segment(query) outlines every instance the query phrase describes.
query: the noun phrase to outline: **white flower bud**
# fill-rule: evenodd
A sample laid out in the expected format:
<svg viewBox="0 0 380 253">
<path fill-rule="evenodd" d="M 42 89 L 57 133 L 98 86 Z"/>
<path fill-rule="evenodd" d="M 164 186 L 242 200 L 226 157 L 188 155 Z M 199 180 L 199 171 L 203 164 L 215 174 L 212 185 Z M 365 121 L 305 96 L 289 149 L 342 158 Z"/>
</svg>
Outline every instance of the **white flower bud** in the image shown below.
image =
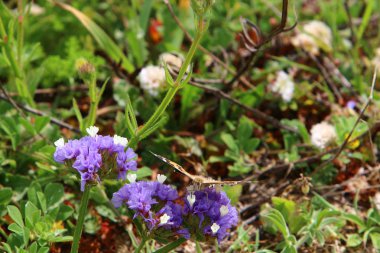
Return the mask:
<svg viewBox="0 0 380 253">
<path fill-rule="evenodd" d="M 164 183 L 167 178 L 165 175 L 159 174 L 157 176 L 157 181 L 161 183 Z"/>
<path fill-rule="evenodd" d="M 130 183 L 135 183 L 137 178 L 137 175 L 135 174 L 129 174 L 127 175 L 127 179 L 128 179 Z"/>
<path fill-rule="evenodd" d="M 90 127 L 86 129 L 87 133 L 92 137 L 95 137 L 97 134 L 99 130 L 99 128 L 95 126 L 90 126 Z"/>
<path fill-rule="evenodd" d="M 196 200 L 196 196 L 193 194 L 189 194 L 187 197 L 187 199 L 189 203 L 190 207 L 192 207 Z"/>
<path fill-rule="evenodd" d="M 211 227 L 211 229 L 213 233 L 213 234 L 217 233 L 220 228 L 220 227 L 217 223 L 213 223 Z"/>
<path fill-rule="evenodd" d="M 60 148 L 64 147 L 65 143 L 64 139 L 62 138 L 61 138 L 56 141 L 54 143 L 56 147 Z"/>
<path fill-rule="evenodd" d="M 160 217 L 160 224 L 162 225 L 167 224 L 171 217 L 165 213 L 165 214 Z"/>
<path fill-rule="evenodd" d="M 228 215 L 229 209 L 228 211 L 228 206 L 224 205 L 223 204 L 220 208 L 220 213 L 222 217 L 226 215 L 227 213 Z"/>
<path fill-rule="evenodd" d="M 128 139 L 127 138 L 116 135 L 114 135 L 113 140 L 115 145 L 121 145 L 125 147 L 126 147 L 128 143 Z"/>
</svg>

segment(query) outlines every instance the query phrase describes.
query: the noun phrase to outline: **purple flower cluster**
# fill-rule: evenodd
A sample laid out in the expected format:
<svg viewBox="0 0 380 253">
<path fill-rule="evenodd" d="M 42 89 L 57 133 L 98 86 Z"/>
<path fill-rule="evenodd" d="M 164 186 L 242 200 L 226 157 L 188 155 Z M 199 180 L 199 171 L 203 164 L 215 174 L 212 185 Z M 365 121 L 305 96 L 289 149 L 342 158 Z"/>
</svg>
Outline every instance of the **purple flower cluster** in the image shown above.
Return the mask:
<svg viewBox="0 0 380 253">
<path fill-rule="evenodd" d="M 186 224 L 191 224 L 194 226 L 186 228 L 193 234 L 202 234 L 206 237 L 216 237 L 220 243 L 228 234 L 228 230 L 234 226 L 236 226 L 238 221 L 238 214 L 236 208 L 231 205 L 229 199 L 225 193 L 217 191 L 213 188 L 205 188 L 205 189 L 191 193 L 186 196 L 183 214 L 183 218 L 186 222 Z"/>
<path fill-rule="evenodd" d="M 168 229 L 178 228 L 182 223 L 181 206 L 174 202 L 178 197 L 177 191 L 171 187 L 160 182 L 154 182 L 140 181 L 124 185 L 120 190 L 113 194 L 112 202 L 116 208 L 120 207 L 124 202 L 128 208 L 134 211 L 134 218 L 141 217 L 144 221 L 149 229 L 150 230 L 155 228 L 164 227 Z"/>
<path fill-rule="evenodd" d="M 86 136 L 78 140 L 70 140 L 65 144 L 62 138 L 55 142 L 56 148 L 54 155 L 55 161 L 69 165 L 78 171 L 81 176 L 81 190 L 83 191 L 86 184 L 90 182 L 92 183 L 99 182 L 101 177 L 108 174 L 112 171 L 115 171 L 118 175 L 118 179 L 125 179 L 126 173 L 128 170 L 137 171 L 136 153 L 130 148 L 125 151 L 126 142 L 127 142 L 126 138 L 117 136 L 113 137 L 97 135 L 97 129 L 95 133 L 88 131 L 92 136 Z"/>
<path fill-rule="evenodd" d="M 237 224 L 238 220 L 238 215 L 236 209 L 230 204 L 230 200 L 224 192 L 219 192 L 212 188 L 208 188 L 190 193 L 183 199 L 179 199 L 177 191 L 170 187 L 159 182 L 149 182 L 141 181 L 124 185 L 118 192 L 114 193 L 112 201 L 117 208 L 125 204 L 129 209 L 134 211 L 134 219 L 141 216 L 150 231 L 163 227 L 168 230 L 174 231 L 178 235 L 188 239 L 192 237 L 198 240 L 206 241 L 211 238 L 217 238 L 220 243 L 228 234 L 228 230 Z M 176 203 L 184 203 L 184 205 L 180 205 Z"/>
</svg>

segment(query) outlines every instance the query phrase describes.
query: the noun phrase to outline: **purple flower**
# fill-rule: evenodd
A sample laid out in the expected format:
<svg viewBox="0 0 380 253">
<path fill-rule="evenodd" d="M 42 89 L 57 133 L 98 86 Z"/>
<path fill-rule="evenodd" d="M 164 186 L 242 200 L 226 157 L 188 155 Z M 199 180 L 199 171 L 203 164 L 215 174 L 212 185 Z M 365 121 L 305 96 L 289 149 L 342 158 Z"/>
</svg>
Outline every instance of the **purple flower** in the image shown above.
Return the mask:
<svg viewBox="0 0 380 253">
<path fill-rule="evenodd" d="M 346 105 L 346 106 L 348 109 L 352 109 L 353 110 L 356 106 L 356 102 L 353 100 L 349 100 Z"/>
<path fill-rule="evenodd" d="M 116 161 L 118 166 L 118 171 L 119 171 L 118 175 L 118 179 L 125 179 L 126 173 L 129 170 L 136 171 L 137 169 L 137 162 L 133 159 L 137 156 L 133 149 L 129 148 L 124 153 L 124 149 L 120 150 L 118 150 L 117 155 Z M 117 145 L 114 149 L 115 150 L 121 145 Z"/>
<path fill-rule="evenodd" d="M 185 204 L 183 212 L 185 222 L 183 223 L 188 225 L 187 229 L 193 234 L 199 234 L 200 232 L 206 237 L 216 237 L 220 243 L 228 234 L 228 230 L 234 226 L 236 226 L 238 221 L 238 216 L 236 208 L 231 205 L 229 199 L 225 193 L 216 191 L 214 188 L 207 188 L 205 189 L 188 194 L 185 199 Z"/>
<path fill-rule="evenodd" d="M 88 183 L 98 183 L 103 175 L 107 175 L 111 171 L 116 171 L 118 175 L 118 179 L 125 179 L 126 172 L 129 170 L 137 171 L 136 153 L 129 147 L 125 152 L 125 147 L 127 144 L 127 139 L 119 136 L 112 137 L 108 136 L 97 135 L 98 128 L 93 127 L 86 130 L 92 135 L 90 136 L 85 136 L 78 140 L 69 140 L 65 145 L 63 138 L 62 138 L 55 142 L 56 148 L 54 155 L 55 161 L 69 165 L 78 171 L 81 176 L 81 190 L 84 191 L 84 186 Z"/>
<path fill-rule="evenodd" d="M 150 231 L 162 229 L 171 231 L 176 234 L 182 223 L 182 206 L 178 205 L 174 201 L 178 199 L 178 194 L 176 190 L 169 186 L 156 181 L 154 182 L 139 181 L 124 185 L 121 189 L 113 194 L 112 202 L 117 208 L 125 204 L 129 209 L 134 211 L 134 215 L 133 219 L 140 217 L 144 222 Z M 180 231 L 180 236 L 186 236 L 186 231 Z"/>
</svg>

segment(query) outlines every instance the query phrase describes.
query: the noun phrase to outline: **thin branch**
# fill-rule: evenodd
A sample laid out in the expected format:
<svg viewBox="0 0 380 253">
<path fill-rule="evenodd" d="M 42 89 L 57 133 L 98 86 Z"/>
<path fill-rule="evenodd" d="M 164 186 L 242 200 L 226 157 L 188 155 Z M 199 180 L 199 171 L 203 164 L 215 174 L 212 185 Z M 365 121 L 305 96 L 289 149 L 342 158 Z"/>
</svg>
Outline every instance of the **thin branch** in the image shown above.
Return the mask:
<svg viewBox="0 0 380 253">
<path fill-rule="evenodd" d="M 168 9 L 172 17 L 179 27 L 184 33 L 186 38 L 191 42 L 193 39 L 176 15 L 169 1 L 170 0 L 164 0 L 164 2 Z M 220 65 L 227 70 L 230 74 L 235 75 L 236 75 L 236 71 L 231 68 L 224 62 L 211 52 L 202 46 L 198 44 L 198 48 L 203 52 L 209 55 L 216 63 Z M 254 84 L 253 86 L 248 80 L 243 77 L 240 77 L 239 80 L 245 85 L 250 88 L 254 88 Z"/>
<path fill-rule="evenodd" d="M 364 113 L 373 99 L 373 96 L 374 86 L 376 82 L 376 75 L 377 77 L 376 68 L 375 70 L 372 82 L 370 94 L 369 98 L 367 102 L 361 111 L 356 121 L 349 134 L 346 138 L 343 143 L 333 157 L 325 161 L 313 171 L 312 175 L 316 174 L 317 172 L 329 163 L 339 157 L 339 156 L 343 151 L 346 146 L 349 142 L 352 135 L 357 126 L 361 120 L 364 114 Z"/>
<path fill-rule="evenodd" d="M 18 108 L 22 110 L 36 115 L 43 116 L 47 116 L 50 118 L 50 122 L 59 126 L 63 128 L 65 128 L 73 132 L 80 133 L 81 131 L 77 128 L 69 124 L 50 116 L 43 112 L 25 105 L 18 104 L 14 102 L 15 103 L 10 102 L 13 100 L 9 100 L 7 96 L 3 95 L 0 95 L 0 99 L 6 102 L 7 102 L 13 106 L 17 109 Z"/>
<path fill-rule="evenodd" d="M 225 99 L 234 104 L 237 105 L 245 110 L 253 113 L 253 117 L 263 120 L 266 122 L 271 124 L 276 127 L 295 133 L 299 134 L 298 130 L 292 127 L 283 124 L 275 118 L 262 112 L 261 111 L 254 108 L 252 108 L 242 103 L 238 100 L 234 98 L 233 98 L 226 93 L 218 89 L 200 84 L 193 81 L 191 81 L 188 83 L 195 87 L 197 87 L 209 93 L 211 93 L 220 98 Z"/>
<path fill-rule="evenodd" d="M 317 57 L 314 56 L 314 55 L 307 52 L 306 52 L 309 58 L 313 60 L 313 62 L 317 65 L 320 72 L 324 78 L 326 82 L 330 88 L 333 92 L 336 98 L 339 102 L 343 101 L 343 98 L 339 90 L 334 83 L 334 81 L 332 80 L 330 75 L 328 71 L 323 64 L 319 61 Z"/>
<path fill-rule="evenodd" d="M 288 0 L 283 0 L 282 8 L 280 25 L 273 30 L 267 37 L 263 39 L 259 28 L 247 19 L 241 18 L 241 22 L 243 30 L 242 38 L 246 47 L 251 53 L 248 60 L 243 66 L 243 67 L 239 69 L 237 73 L 228 83 L 230 85 L 240 78 L 254 63 L 258 56 L 258 51 L 274 38 L 281 33 L 289 31 L 295 28 L 297 24 L 297 20 L 291 27 L 287 28 L 286 27 L 287 20 L 288 16 Z M 258 42 L 252 40 L 246 28 L 247 25 L 251 27 L 251 31 L 254 31 L 256 35 Z"/>
</svg>

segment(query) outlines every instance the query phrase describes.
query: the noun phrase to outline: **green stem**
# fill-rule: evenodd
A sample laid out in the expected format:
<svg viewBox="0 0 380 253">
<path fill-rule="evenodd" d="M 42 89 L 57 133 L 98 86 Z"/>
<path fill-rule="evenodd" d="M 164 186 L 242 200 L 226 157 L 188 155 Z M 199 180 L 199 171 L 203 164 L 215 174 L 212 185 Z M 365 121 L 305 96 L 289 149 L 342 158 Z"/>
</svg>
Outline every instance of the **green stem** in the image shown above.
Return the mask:
<svg viewBox="0 0 380 253">
<path fill-rule="evenodd" d="M 79 242 L 81 237 L 85 215 L 87 210 L 87 206 L 89 201 L 90 191 L 90 186 L 86 186 L 81 201 L 80 205 L 79 214 L 76 226 L 74 233 L 73 242 L 71 249 L 71 253 L 77 253 L 79 248 Z"/>
<path fill-rule="evenodd" d="M 139 253 L 145 245 L 146 241 L 147 243 L 147 238 L 145 237 L 143 237 L 141 242 L 138 248 L 136 248 L 135 253 Z"/>
<path fill-rule="evenodd" d="M 17 59 L 19 67 L 22 68 L 22 52 L 24 36 L 23 21 L 24 21 L 23 12 L 23 0 L 18 0 L 18 14 L 19 14 L 17 22 L 18 22 L 17 42 Z"/>
<path fill-rule="evenodd" d="M 194 241 L 196 242 L 196 252 L 198 253 L 202 253 L 203 252 L 201 247 L 198 241 Z"/>
<path fill-rule="evenodd" d="M 97 109 L 98 103 L 94 102 L 91 102 L 89 112 L 88 118 L 87 125 L 86 127 L 93 126 L 95 124 L 96 118 Z"/>
<path fill-rule="evenodd" d="M 138 142 L 140 137 L 149 129 L 155 124 L 165 111 L 168 106 L 178 90 L 181 88 L 181 82 L 190 64 L 193 57 L 202 37 L 204 31 L 204 25 L 203 18 L 200 18 L 198 22 L 198 27 L 196 35 L 192 43 L 188 53 L 176 79 L 174 85 L 170 87 L 165 97 L 155 112 L 137 133 L 136 135 L 132 137 L 129 143 L 129 147 L 135 148 Z"/>
</svg>

